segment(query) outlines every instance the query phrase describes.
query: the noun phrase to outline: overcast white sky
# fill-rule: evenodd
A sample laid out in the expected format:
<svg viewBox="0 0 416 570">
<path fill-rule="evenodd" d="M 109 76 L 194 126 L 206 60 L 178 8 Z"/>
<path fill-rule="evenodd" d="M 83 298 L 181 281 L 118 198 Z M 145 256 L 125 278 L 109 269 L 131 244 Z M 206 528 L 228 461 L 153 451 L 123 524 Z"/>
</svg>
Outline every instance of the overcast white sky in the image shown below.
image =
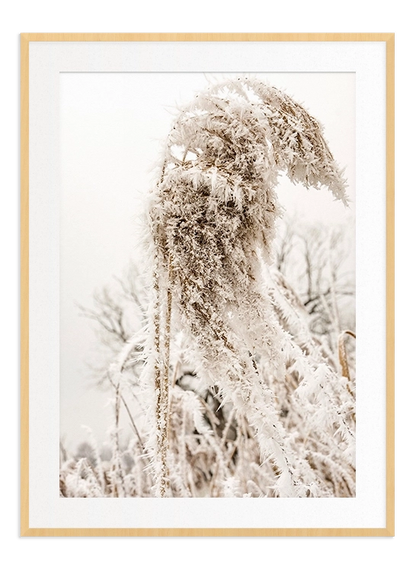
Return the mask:
<svg viewBox="0 0 416 570">
<path fill-rule="evenodd" d="M 88 425 L 101 443 L 106 436 L 106 430 L 110 423 L 111 409 L 104 406 L 109 396 L 94 390 L 87 364 L 93 354 L 96 342 L 91 322 L 80 316 L 76 303 L 91 307 L 93 292 L 110 282 L 113 275 L 120 275 L 137 249 L 136 219 L 153 181 L 152 169 L 158 160 L 162 146 L 169 132 L 177 107 L 191 100 L 194 93 L 226 75 L 194 73 L 62 73 L 60 79 L 61 231 L 60 252 L 60 413 L 61 435 L 69 447 L 74 448 L 87 434 L 80 426 Z M 279 199 L 289 213 L 296 213 L 305 220 L 336 221 L 348 220 L 354 224 L 355 188 L 355 75 L 346 73 L 277 73 L 255 75 L 260 78 L 264 77 L 304 106 L 325 128 L 325 137 L 337 162 L 346 169 L 351 207 L 348 211 L 340 202 L 335 202 L 329 192 L 309 190 L 291 185 L 283 179 L 278 190 Z"/>
</svg>

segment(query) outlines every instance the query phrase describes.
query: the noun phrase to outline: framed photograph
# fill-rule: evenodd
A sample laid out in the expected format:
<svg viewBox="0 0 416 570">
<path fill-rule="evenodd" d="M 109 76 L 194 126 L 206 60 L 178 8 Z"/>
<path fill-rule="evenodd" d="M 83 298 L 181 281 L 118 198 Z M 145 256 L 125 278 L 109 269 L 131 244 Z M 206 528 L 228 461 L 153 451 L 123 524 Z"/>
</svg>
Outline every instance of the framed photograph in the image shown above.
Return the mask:
<svg viewBox="0 0 416 570">
<path fill-rule="evenodd" d="M 394 34 L 32 34 L 21 34 L 21 536 L 394 536 Z"/>
</svg>

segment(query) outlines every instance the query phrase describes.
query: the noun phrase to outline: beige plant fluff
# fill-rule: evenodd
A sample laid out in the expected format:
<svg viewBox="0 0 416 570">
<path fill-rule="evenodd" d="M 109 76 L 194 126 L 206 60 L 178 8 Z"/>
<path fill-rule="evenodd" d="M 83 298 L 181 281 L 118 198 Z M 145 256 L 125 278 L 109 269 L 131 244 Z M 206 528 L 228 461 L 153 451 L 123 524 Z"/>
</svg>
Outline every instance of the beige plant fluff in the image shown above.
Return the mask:
<svg viewBox="0 0 416 570">
<path fill-rule="evenodd" d="M 278 175 L 284 172 L 294 182 L 316 188 L 325 187 L 346 204 L 345 180 L 323 137 L 321 126 L 306 110 L 281 91 L 256 79 L 236 78 L 211 87 L 197 95 L 192 102 L 180 112 L 169 135 L 161 165 L 159 182 L 154 190 L 149 214 L 154 260 L 153 270 L 155 295 L 152 312 L 153 332 L 151 348 L 156 398 L 155 403 L 156 425 L 152 453 L 158 496 L 169 496 L 169 424 L 170 346 L 173 324 L 184 331 L 195 356 L 195 368 L 207 384 L 216 386 L 223 401 L 232 403 L 239 414 L 243 414 L 256 434 L 263 456 L 274 463 L 276 475 L 276 495 L 281 496 L 307 496 L 312 488 L 321 496 L 313 462 L 297 455 L 295 441 L 290 437 L 276 409 L 274 385 L 284 386 L 289 361 L 295 366 L 300 383 L 299 397 L 309 398 L 311 430 L 319 430 L 321 425 L 316 419 L 322 409 L 326 409 L 332 429 L 341 431 L 346 450 L 352 446 L 353 434 L 339 410 L 339 403 L 331 386 L 340 377 L 322 361 L 315 361 L 301 349 L 279 322 L 266 289 L 263 268 L 268 262 L 277 222 L 283 210 L 278 201 Z M 310 397 L 320 391 L 320 399 Z M 299 414 L 306 413 L 299 404 Z"/>
</svg>

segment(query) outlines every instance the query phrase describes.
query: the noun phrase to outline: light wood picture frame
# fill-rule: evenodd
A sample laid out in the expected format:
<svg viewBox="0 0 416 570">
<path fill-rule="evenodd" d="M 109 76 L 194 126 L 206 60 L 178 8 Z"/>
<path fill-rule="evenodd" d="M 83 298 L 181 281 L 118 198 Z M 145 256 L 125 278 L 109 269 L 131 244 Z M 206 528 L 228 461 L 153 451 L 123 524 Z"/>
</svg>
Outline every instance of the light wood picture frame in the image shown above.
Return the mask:
<svg viewBox="0 0 416 570">
<path fill-rule="evenodd" d="M 21 505 L 21 536 L 246 536 L 394 536 L 394 97 L 394 33 L 306 34 L 199 34 L 95 33 L 89 34 L 21 33 L 21 116 L 20 131 L 21 149 L 21 424 Z M 47 492 L 36 482 L 58 475 L 59 447 L 59 375 L 59 178 L 59 73 L 96 72 L 131 73 L 136 72 L 159 73 L 202 72 L 327 73 L 355 73 L 357 80 L 357 164 L 364 162 L 359 149 L 374 146 L 367 156 L 374 154 L 377 173 L 374 189 L 368 190 L 357 166 L 357 209 L 362 209 L 359 238 L 366 239 L 373 233 L 384 238 L 378 245 L 378 265 L 383 281 L 367 316 L 377 311 L 384 324 L 373 360 L 378 354 L 375 383 L 379 388 L 373 399 L 377 423 L 377 450 L 365 447 L 360 456 L 362 463 L 374 461 L 377 468 L 374 494 L 371 499 L 364 496 L 370 481 L 360 487 L 360 462 L 357 466 L 357 496 L 338 500 L 333 508 L 348 508 L 348 525 L 329 523 L 331 515 L 312 516 L 310 506 L 306 506 L 301 525 L 280 515 L 279 524 L 273 524 L 273 514 L 264 516 L 264 526 L 258 519 L 255 525 L 232 523 L 222 517 L 222 509 L 235 510 L 235 521 L 242 510 L 249 499 L 191 499 L 204 516 L 189 514 L 190 525 L 185 524 L 187 513 L 178 524 L 163 525 L 162 520 L 176 521 L 174 508 L 188 509 L 176 499 L 61 499 L 58 488 Z M 365 420 L 368 400 L 364 396 L 357 414 L 357 441 L 368 441 L 372 429 Z M 318 511 L 329 499 L 285 499 L 251 499 L 262 505 L 274 501 L 309 503 Z M 131 500 L 146 512 L 137 524 L 132 524 L 133 516 L 123 514 Z M 370 108 L 375 89 L 373 75 L 382 87 L 377 93 L 378 100 L 370 117 L 365 119 L 363 113 Z M 357 268 L 357 288 L 367 280 L 371 290 L 371 278 L 362 266 Z M 371 129 L 377 123 L 385 134 L 384 140 L 371 140 Z M 358 369 L 357 378 L 357 403 L 365 389 Z M 379 215 L 371 219 L 367 189 Z M 39 363 L 45 350 L 50 354 L 54 364 Z M 86 509 L 78 504 L 103 501 L 96 514 L 94 503 Z M 46 278 L 51 282 L 51 290 L 39 292 Z M 224 64 L 213 67 L 220 53 L 224 54 Z M 366 300 L 365 293 L 357 309 L 358 318 Z M 101 516 L 114 523 L 93 524 Z M 375 525 L 370 512 L 373 507 L 378 517 Z M 207 525 L 192 523 L 205 517 Z M 365 142 L 358 138 L 363 133 L 370 137 Z M 130 45 L 135 52 L 131 54 L 124 51 Z M 249 506 L 247 516 L 249 520 L 254 506 Z M 375 475 L 368 466 L 368 479 Z M 168 58 L 166 46 L 173 48 Z M 201 49 L 201 55 L 189 55 Z M 372 360 L 363 369 L 371 369 Z"/>
</svg>

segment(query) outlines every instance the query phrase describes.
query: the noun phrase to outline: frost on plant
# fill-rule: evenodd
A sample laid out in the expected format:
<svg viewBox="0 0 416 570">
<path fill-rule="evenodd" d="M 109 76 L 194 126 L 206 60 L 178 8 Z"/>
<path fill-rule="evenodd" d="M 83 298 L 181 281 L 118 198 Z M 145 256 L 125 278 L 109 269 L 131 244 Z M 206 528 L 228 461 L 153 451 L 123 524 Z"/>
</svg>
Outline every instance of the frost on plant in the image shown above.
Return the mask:
<svg viewBox="0 0 416 570">
<path fill-rule="evenodd" d="M 355 381 L 352 338 L 356 336 L 340 317 L 338 284 L 331 260 L 320 258 L 321 269 L 317 281 L 309 264 L 308 300 L 289 280 L 279 259 L 278 229 L 284 225 L 283 207 L 278 200 L 278 176 L 285 173 L 292 182 L 315 188 L 325 188 L 346 205 L 345 180 L 324 139 L 322 127 L 303 107 L 274 87 L 252 78 L 238 78 L 210 87 L 179 112 L 169 134 L 160 164 L 158 181 L 150 196 L 143 246 L 149 261 L 146 283 L 123 285 L 124 299 L 129 295 L 139 316 L 140 327 L 126 332 L 114 351 L 105 375 L 114 392 L 115 425 L 112 434 L 112 454 L 105 467 L 96 452 L 94 461 L 65 459 L 61 475 L 62 496 L 251 497 L 347 497 L 355 495 Z M 119 413 L 127 413 L 133 430 L 129 447 L 122 450 L 119 439 Z M 126 312 L 119 302 L 112 302 L 122 319 Z M 100 322 L 102 306 L 92 315 Z M 327 292 L 320 289 L 327 274 Z M 299 240 L 306 235 L 297 228 Z"/>
</svg>

